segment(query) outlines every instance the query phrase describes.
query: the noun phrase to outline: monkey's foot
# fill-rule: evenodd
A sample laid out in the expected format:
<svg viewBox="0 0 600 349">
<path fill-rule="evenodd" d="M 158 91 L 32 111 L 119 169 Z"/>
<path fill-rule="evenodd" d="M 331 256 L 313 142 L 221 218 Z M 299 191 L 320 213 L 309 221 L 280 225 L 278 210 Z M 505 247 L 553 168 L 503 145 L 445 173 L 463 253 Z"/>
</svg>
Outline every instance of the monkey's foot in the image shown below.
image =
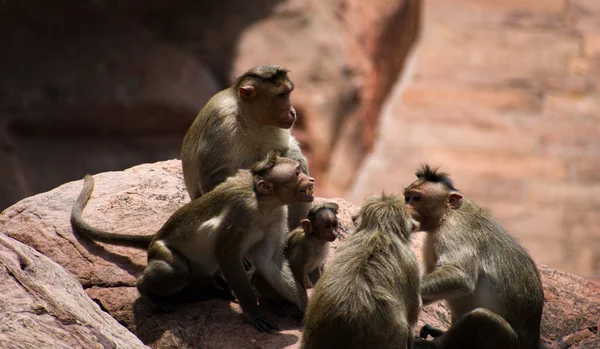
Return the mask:
<svg viewBox="0 0 600 349">
<path fill-rule="evenodd" d="M 437 343 L 434 341 L 430 341 L 417 337 L 414 338 L 413 348 L 416 349 L 420 348 L 423 349 L 432 349 L 437 348 Z"/>
<path fill-rule="evenodd" d="M 434 339 L 436 339 L 440 337 L 444 334 L 444 331 L 438 329 L 433 327 L 428 324 L 425 324 L 421 329 L 419 333 L 419 337 L 422 339 L 426 339 L 430 334 Z"/>
<path fill-rule="evenodd" d="M 261 317 L 247 321 L 255 327 L 258 331 L 263 332 L 271 333 L 273 332 L 280 331 L 279 330 L 278 326 L 268 320 L 263 316 L 261 316 Z"/>
</svg>

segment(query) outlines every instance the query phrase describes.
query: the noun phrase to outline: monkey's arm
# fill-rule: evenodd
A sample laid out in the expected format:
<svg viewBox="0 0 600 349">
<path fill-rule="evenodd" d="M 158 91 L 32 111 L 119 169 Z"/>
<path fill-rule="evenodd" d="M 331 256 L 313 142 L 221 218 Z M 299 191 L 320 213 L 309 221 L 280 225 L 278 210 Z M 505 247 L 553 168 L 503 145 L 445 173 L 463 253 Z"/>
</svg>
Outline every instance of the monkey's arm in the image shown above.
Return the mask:
<svg viewBox="0 0 600 349">
<path fill-rule="evenodd" d="M 445 265 L 428 274 L 423 276 L 421 284 L 421 293 L 423 305 L 429 304 L 438 300 L 457 298 L 473 293 L 475 289 L 475 278 L 459 267 L 454 265 Z"/>
<path fill-rule="evenodd" d="M 283 252 L 279 247 L 280 241 L 275 238 L 265 238 L 254 247 L 252 251 L 253 260 L 257 269 L 271 285 L 282 297 L 295 304 L 304 312 L 307 302 L 307 298 L 306 291 L 300 283 L 296 282 L 288 261 L 283 258 Z"/>
<path fill-rule="evenodd" d="M 227 243 L 225 238 L 217 243 L 215 254 L 218 263 L 222 273 L 238 300 L 247 321 L 253 325 L 258 330 L 262 332 L 271 332 L 278 329 L 276 325 L 267 320 L 257 304 L 255 295 L 250 282 L 242 264 L 242 252 L 237 250 L 233 244 Z M 232 235 L 227 232 L 221 231 L 219 236 L 228 236 Z"/>
</svg>

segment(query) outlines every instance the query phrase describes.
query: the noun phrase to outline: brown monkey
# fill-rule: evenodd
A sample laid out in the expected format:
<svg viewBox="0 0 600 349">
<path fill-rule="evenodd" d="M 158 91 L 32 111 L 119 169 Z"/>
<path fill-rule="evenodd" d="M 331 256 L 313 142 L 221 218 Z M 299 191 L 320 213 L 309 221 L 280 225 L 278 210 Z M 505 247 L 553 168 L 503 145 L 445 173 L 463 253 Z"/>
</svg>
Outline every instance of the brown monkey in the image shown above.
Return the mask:
<svg viewBox="0 0 600 349">
<path fill-rule="evenodd" d="M 289 263 L 296 282 L 300 283 L 304 290 L 307 286 L 307 279 L 314 287 L 321 275 L 321 268 L 329 252 L 331 242 L 337 238 L 338 220 L 336 216 L 339 208 L 337 204 L 332 202 L 327 202 L 312 207 L 308 214 L 307 218 L 302 220 L 300 226 L 287 235 L 284 254 Z M 259 273 L 255 273 L 253 279 L 260 303 L 280 315 L 285 315 L 286 302 L 265 280 Z"/>
<path fill-rule="evenodd" d="M 184 180 L 188 192 L 192 200 L 204 195 L 228 177 L 234 175 L 239 168 L 246 169 L 265 157 L 270 150 L 277 150 L 284 156 L 300 161 L 303 172 L 309 175 L 307 162 L 301 151 L 298 143 L 289 131 L 296 119 L 296 112 L 291 103 L 290 98 L 294 85 L 287 75 L 289 71 L 285 68 L 277 65 L 260 65 L 249 70 L 237 79 L 234 85 L 215 94 L 200 111 L 183 139 L 181 156 Z M 311 206 L 308 202 L 289 206 L 289 230 L 295 228 L 306 215 Z"/>
<path fill-rule="evenodd" d="M 83 190 L 73 208 L 71 222 L 76 230 L 95 240 L 129 246 L 148 247 L 148 265 L 137 281 L 137 288 L 142 296 L 159 301 L 175 296 L 187 286 L 199 279 L 209 279 L 221 272 L 237 298 L 248 321 L 261 331 L 272 331 L 277 327 L 267 320 L 259 308 L 250 282 L 242 265 L 242 256 L 251 253 L 255 267 L 281 295 L 304 310 L 307 301 L 305 291 L 294 279 L 288 264 L 279 248 L 286 230 L 286 205 L 299 202 L 313 202 L 314 179 L 303 173 L 299 161 L 278 156 L 276 152 L 270 152 L 266 159 L 254 165 L 251 170 L 239 170 L 235 176 L 231 177 L 198 199 L 192 201 L 175 212 L 154 236 L 131 236 L 100 231 L 86 224 L 82 217 L 82 211 L 90 197 L 93 189 L 93 177 L 86 176 Z"/>
<path fill-rule="evenodd" d="M 426 327 L 420 332 L 425 339 L 428 333 L 440 338 L 433 341 L 417 340 L 416 348 L 513 348 L 526 349 L 540 348 L 540 324 L 544 299 L 543 291 L 537 267 L 527 252 L 501 225 L 489 211 L 481 208 L 458 191 L 446 173 L 441 173 L 425 164 L 416 174 L 418 179 L 405 190 L 405 198 L 412 215 L 420 224 L 421 229 L 427 233 L 423 247 L 425 273 L 421 285 L 421 295 L 425 305 L 440 300 L 446 300 L 452 316 L 450 329 L 445 333 Z"/>
<path fill-rule="evenodd" d="M 412 348 L 413 335 L 412 327 L 416 322 L 421 307 L 420 290 L 420 274 L 418 261 L 410 248 L 409 236 L 418 226 L 411 217 L 400 196 L 382 194 L 378 196 L 370 196 L 363 205 L 358 216 L 356 230 L 338 247 L 336 252 L 313 291 L 305 316 L 301 348 L 305 349 L 354 348 L 370 349 L 375 348 Z"/>
</svg>

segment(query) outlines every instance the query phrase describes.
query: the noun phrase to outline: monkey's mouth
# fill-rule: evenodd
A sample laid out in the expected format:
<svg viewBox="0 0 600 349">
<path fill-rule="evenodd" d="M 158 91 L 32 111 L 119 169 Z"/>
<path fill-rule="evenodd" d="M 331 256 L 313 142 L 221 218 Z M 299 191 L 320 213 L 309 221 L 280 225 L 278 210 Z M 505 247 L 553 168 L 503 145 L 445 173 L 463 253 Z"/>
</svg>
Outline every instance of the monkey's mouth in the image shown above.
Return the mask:
<svg viewBox="0 0 600 349">
<path fill-rule="evenodd" d="M 305 201 L 313 201 L 314 197 L 314 188 L 312 187 L 308 187 L 302 191 L 301 192 Z"/>
</svg>

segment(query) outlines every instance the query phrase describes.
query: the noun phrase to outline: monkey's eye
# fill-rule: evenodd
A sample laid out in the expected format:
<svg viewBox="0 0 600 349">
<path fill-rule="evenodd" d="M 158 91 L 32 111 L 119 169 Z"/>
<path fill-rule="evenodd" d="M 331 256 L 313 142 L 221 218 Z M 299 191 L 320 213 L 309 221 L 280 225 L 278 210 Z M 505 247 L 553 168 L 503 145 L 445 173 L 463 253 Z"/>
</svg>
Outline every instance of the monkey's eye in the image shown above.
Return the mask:
<svg viewBox="0 0 600 349">
<path fill-rule="evenodd" d="M 411 202 L 418 202 L 420 199 L 421 198 L 420 195 L 416 194 L 406 194 L 405 197 L 405 203 L 407 204 Z"/>
<path fill-rule="evenodd" d="M 301 171 L 300 167 L 297 167 L 296 170 L 296 176 L 299 176 L 301 172 Z"/>
<path fill-rule="evenodd" d="M 335 228 L 339 227 L 338 226 L 338 222 L 334 222 L 333 224 L 332 222 L 332 226 Z"/>
</svg>

